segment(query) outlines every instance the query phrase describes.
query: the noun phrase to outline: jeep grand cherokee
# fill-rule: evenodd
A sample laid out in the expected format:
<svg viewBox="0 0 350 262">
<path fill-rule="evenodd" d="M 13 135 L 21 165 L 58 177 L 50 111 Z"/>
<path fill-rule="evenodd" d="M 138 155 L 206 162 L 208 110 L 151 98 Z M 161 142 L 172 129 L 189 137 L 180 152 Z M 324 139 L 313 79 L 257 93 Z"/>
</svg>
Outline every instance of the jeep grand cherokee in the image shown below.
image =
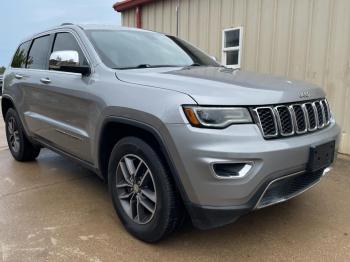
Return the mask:
<svg viewBox="0 0 350 262">
<path fill-rule="evenodd" d="M 196 227 L 206 229 L 230 223 L 246 212 L 265 207 L 290 199 L 316 184 L 328 170 L 333 161 L 336 150 L 339 131 L 324 93 L 320 87 L 299 81 L 225 68 L 197 48 L 178 38 L 160 33 L 122 27 L 66 24 L 29 37 L 21 42 L 14 56 L 12 63 L 5 72 L 2 111 L 6 124 L 6 131 L 9 148 L 14 158 L 19 161 L 34 160 L 39 154 L 41 148 L 45 147 L 78 161 L 108 182 L 114 206 L 119 217 L 127 230 L 139 239 L 149 242 L 158 241 L 179 227 L 187 213 Z"/>
</svg>

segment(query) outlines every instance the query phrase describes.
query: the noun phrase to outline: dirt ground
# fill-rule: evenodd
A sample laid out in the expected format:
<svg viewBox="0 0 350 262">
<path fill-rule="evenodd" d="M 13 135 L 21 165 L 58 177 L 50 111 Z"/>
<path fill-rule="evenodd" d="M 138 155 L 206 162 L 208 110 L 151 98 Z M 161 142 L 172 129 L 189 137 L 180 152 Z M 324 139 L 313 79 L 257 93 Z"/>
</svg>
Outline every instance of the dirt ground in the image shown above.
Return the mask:
<svg viewBox="0 0 350 262">
<path fill-rule="evenodd" d="M 105 184 L 89 171 L 66 159 L 44 149 L 37 161 L 29 163 L 19 163 L 13 160 L 8 149 L 1 146 L 4 141 L 3 124 L 0 120 L 0 260 L 6 262 L 39 261 L 181 261 L 350 261 L 350 157 L 339 156 L 334 170 L 315 187 L 302 195 L 286 203 L 250 213 L 240 219 L 234 224 L 208 231 L 200 231 L 187 226 L 159 244 L 149 245 L 136 240 L 125 231 L 114 211 Z"/>
</svg>

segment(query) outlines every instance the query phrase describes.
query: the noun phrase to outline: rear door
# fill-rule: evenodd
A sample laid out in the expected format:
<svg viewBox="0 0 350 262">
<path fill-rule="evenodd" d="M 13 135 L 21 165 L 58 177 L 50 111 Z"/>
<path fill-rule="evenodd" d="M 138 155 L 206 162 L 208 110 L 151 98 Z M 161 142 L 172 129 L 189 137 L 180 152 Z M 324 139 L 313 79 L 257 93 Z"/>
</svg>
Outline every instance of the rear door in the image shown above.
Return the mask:
<svg viewBox="0 0 350 262">
<path fill-rule="evenodd" d="M 19 45 L 14 56 L 10 67 L 7 71 L 6 78 L 8 82 L 6 93 L 14 99 L 16 105 L 16 109 L 18 112 L 20 117 L 24 123 L 23 118 L 24 104 L 23 93 L 24 87 L 29 76 L 26 70 L 26 62 L 29 49 L 31 45 L 31 39 Z"/>
<path fill-rule="evenodd" d="M 28 128 L 31 135 L 41 135 L 46 138 L 49 128 L 49 124 L 43 121 L 35 121 L 32 116 L 36 113 L 42 112 L 42 108 L 40 91 L 44 84 L 42 80 L 45 76 L 45 72 L 48 67 L 48 57 L 50 48 L 53 40 L 52 35 L 48 34 L 36 38 L 31 41 L 28 49 L 28 53 L 25 58 L 24 69 L 22 64 L 21 69 L 15 70 L 15 78 L 17 82 L 16 94 L 18 97 L 16 103 L 20 110 L 19 110 L 24 117 L 24 123 Z M 15 55 L 13 64 L 19 66 L 21 60 L 23 55 L 19 49 L 19 53 Z"/>
</svg>

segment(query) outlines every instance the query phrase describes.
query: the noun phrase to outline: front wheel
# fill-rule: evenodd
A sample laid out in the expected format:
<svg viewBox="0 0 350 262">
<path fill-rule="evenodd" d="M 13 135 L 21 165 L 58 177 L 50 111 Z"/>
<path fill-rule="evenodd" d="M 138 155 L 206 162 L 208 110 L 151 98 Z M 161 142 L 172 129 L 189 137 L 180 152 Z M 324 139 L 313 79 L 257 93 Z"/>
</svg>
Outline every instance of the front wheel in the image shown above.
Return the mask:
<svg viewBox="0 0 350 262">
<path fill-rule="evenodd" d="M 16 160 L 21 162 L 34 160 L 38 156 L 40 152 L 40 148 L 30 143 L 25 134 L 17 112 L 12 108 L 7 111 L 5 119 L 6 132 L 6 136 L 9 148 L 12 155 Z"/>
<path fill-rule="evenodd" d="M 115 146 L 112 152 L 109 163 L 109 186 L 112 196 L 113 203 L 117 213 L 123 224 L 130 233 L 139 239 L 148 242 L 154 242 L 158 241 L 175 230 L 182 221 L 183 213 L 181 202 L 169 173 L 167 169 L 154 149 L 142 140 L 135 137 L 126 137 L 119 141 Z"/>
</svg>

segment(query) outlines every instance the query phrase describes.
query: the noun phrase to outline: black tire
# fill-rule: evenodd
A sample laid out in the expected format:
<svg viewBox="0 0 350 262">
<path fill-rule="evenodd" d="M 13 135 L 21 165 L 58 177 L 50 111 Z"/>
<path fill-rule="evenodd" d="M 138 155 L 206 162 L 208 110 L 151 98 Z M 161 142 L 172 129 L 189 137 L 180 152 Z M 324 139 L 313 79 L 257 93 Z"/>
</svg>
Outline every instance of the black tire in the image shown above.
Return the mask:
<svg viewBox="0 0 350 262">
<path fill-rule="evenodd" d="M 121 221 L 125 227 L 132 235 L 141 240 L 149 243 L 153 243 L 160 240 L 176 230 L 183 221 L 184 211 L 182 203 L 175 186 L 172 180 L 171 175 L 159 156 L 153 148 L 142 140 L 135 137 L 127 137 L 120 140 L 115 146 L 110 156 L 108 172 L 109 178 L 109 189 L 111 193 L 114 207 Z M 121 201 L 118 196 L 117 187 L 117 171 L 120 161 L 129 155 L 133 155 L 142 159 L 152 173 L 152 181 L 155 186 L 156 206 L 154 213 L 150 221 L 145 224 L 136 223 L 127 213 L 123 207 Z M 131 187 L 130 191 L 134 190 Z"/>
<path fill-rule="evenodd" d="M 18 161 L 23 162 L 35 160 L 38 156 L 40 152 L 40 147 L 33 145 L 27 138 L 24 132 L 24 130 L 17 112 L 12 108 L 7 111 L 5 119 L 6 133 L 7 140 L 10 151 L 13 157 Z M 16 141 L 18 142 L 16 147 L 14 146 L 13 141 L 14 137 L 11 133 L 10 127 L 11 123 L 14 123 L 16 130 Z"/>
</svg>

